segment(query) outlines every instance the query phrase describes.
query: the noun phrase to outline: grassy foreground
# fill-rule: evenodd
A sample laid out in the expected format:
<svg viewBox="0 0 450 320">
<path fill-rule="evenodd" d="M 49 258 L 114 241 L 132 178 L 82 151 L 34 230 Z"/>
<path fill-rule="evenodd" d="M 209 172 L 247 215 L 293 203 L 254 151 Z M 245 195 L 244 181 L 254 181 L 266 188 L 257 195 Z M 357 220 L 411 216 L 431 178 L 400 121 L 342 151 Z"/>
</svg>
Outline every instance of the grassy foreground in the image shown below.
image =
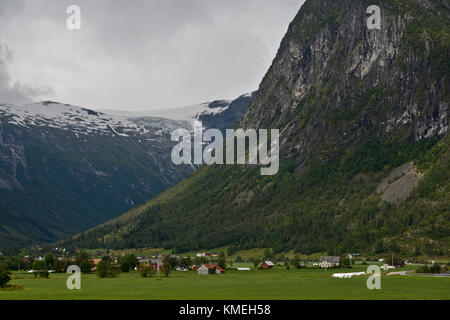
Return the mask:
<svg viewBox="0 0 450 320">
<path fill-rule="evenodd" d="M 141 278 L 138 273 L 121 274 L 119 278 L 113 279 L 100 279 L 92 274 L 82 276 L 81 290 L 67 290 L 66 285 L 67 274 L 52 274 L 49 279 L 34 279 L 28 274 L 14 274 L 11 284 L 22 288 L 0 290 L 0 299 L 38 299 L 42 300 L 53 299 L 64 299 L 68 300 L 77 299 L 170 299 L 174 300 L 181 299 L 229 300 L 234 299 L 286 299 L 290 300 L 313 299 L 450 299 L 450 277 L 444 278 L 421 276 L 382 276 L 381 290 L 368 290 L 366 286 L 367 277 L 360 277 L 349 279 L 339 279 L 330 277 L 333 272 L 346 272 L 328 270 L 327 274 L 322 270 L 292 270 L 280 269 L 278 270 L 241 272 L 235 271 L 230 271 L 223 275 L 215 275 L 201 276 L 194 272 L 172 272 L 169 278 L 163 278 L 159 281 L 154 278 Z M 353 268 L 351 272 L 365 270 L 362 268 Z"/>
</svg>

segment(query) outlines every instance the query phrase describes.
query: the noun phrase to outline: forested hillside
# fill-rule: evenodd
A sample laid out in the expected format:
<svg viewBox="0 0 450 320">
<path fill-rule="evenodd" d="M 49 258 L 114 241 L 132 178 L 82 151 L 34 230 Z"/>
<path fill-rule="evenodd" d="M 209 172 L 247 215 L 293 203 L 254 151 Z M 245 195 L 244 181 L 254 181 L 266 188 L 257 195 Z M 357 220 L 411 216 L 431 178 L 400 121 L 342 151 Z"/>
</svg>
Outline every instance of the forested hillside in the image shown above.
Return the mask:
<svg viewBox="0 0 450 320">
<path fill-rule="evenodd" d="M 203 167 L 173 188 L 146 204 L 118 218 L 62 243 L 84 247 L 108 247 L 119 248 L 144 246 L 174 248 L 179 251 L 235 245 L 241 248 L 272 247 L 278 252 L 293 249 L 297 252 L 310 253 L 322 251 L 337 254 L 355 250 L 374 253 L 401 252 L 409 254 L 448 255 L 450 246 L 449 140 L 448 133 L 450 21 L 450 8 L 446 1 L 422 1 L 308 0 L 292 23 L 269 70 L 263 80 L 257 94 L 238 126 L 246 128 L 280 129 L 281 158 L 280 171 L 276 176 L 264 177 L 259 175 L 259 168 L 252 166 L 223 166 Z M 368 30 L 366 8 L 375 4 L 382 8 L 381 30 Z"/>
</svg>

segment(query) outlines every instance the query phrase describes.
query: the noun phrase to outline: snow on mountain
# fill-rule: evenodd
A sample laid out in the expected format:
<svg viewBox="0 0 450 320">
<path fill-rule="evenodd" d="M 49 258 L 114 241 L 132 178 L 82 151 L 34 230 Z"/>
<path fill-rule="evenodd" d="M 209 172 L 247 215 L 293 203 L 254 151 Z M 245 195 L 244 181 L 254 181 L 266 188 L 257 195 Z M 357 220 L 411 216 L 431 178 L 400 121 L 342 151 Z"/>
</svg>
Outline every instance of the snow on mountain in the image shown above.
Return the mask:
<svg viewBox="0 0 450 320">
<path fill-rule="evenodd" d="M 134 117 L 123 114 L 108 114 L 72 105 L 49 101 L 44 101 L 36 103 L 21 105 L 0 105 L 0 117 L 6 117 L 8 123 L 26 127 L 36 126 L 45 127 L 57 128 L 65 130 L 70 130 L 78 134 L 110 134 L 123 136 L 136 135 L 145 135 L 152 132 L 158 134 L 158 130 L 167 131 L 176 127 L 180 127 L 181 124 L 171 120 L 148 117 Z"/>
<path fill-rule="evenodd" d="M 181 107 L 164 109 L 159 109 L 142 112 L 131 112 L 116 110 L 104 110 L 105 113 L 124 117 L 129 120 L 133 121 L 137 118 L 142 117 L 155 117 L 169 119 L 182 122 L 187 122 L 192 128 L 193 120 L 199 120 L 203 116 L 208 115 L 219 116 L 229 109 L 230 106 L 233 102 L 243 98 L 251 98 L 254 93 L 253 92 L 242 95 L 234 100 L 219 100 Z"/>
<path fill-rule="evenodd" d="M 127 119 L 135 119 L 145 117 L 155 117 L 174 120 L 175 121 L 187 122 L 191 127 L 194 120 L 198 119 L 200 115 L 207 114 L 219 114 L 227 109 L 231 103 L 231 101 L 223 100 L 225 104 L 220 107 L 210 107 L 215 102 L 209 102 L 198 104 L 175 108 L 151 110 L 143 112 L 129 112 L 117 110 L 104 110 L 109 114 L 125 117 Z"/>
<path fill-rule="evenodd" d="M 127 136 L 142 135 L 149 137 L 158 136 L 169 133 L 178 128 L 193 129 L 193 120 L 199 120 L 208 123 L 208 127 L 215 125 L 221 128 L 221 118 L 231 119 L 232 124 L 240 118 L 250 102 L 253 93 L 245 94 L 234 100 L 220 100 L 182 107 L 138 112 L 114 110 L 105 110 L 101 112 L 73 105 L 50 101 L 44 101 L 35 103 L 20 105 L 5 104 L 0 106 L 0 118 L 5 118 L 8 123 L 24 127 L 30 127 L 34 126 L 56 128 L 84 135 L 94 134 Z M 237 107 L 240 111 L 236 113 L 236 105 L 244 100 L 244 105 Z M 235 114 L 231 117 L 228 113 Z"/>
</svg>

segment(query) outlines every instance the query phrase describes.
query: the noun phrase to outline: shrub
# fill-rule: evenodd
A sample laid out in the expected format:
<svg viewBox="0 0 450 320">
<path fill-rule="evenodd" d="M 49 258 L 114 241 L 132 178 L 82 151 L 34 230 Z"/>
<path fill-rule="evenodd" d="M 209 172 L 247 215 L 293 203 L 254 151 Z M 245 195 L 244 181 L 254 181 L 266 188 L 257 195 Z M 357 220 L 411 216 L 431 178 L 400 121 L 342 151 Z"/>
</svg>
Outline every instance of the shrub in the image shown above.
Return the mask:
<svg viewBox="0 0 450 320">
<path fill-rule="evenodd" d="M 82 273 L 90 273 L 92 268 L 92 263 L 90 261 L 86 260 L 85 260 L 80 263 L 80 269 Z"/>
<path fill-rule="evenodd" d="M 121 261 L 120 264 L 120 268 L 122 272 L 130 272 L 130 270 L 135 268 L 138 263 L 138 261 L 137 257 L 133 254 L 128 254 L 130 255 L 126 255 Z"/>
<path fill-rule="evenodd" d="M 153 273 L 154 273 L 154 269 L 152 267 L 145 264 L 140 264 L 138 267 L 138 271 L 143 278 L 152 277 Z"/>
<path fill-rule="evenodd" d="M 419 267 L 416 271 L 416 273 L 429 273 L 429 267 L 427 265 Z"/>
<path fill-rule="evenodd" d="M 429 272 L 432 273 L 439 273 L 441 272 L 441 268 L 440 268 L 439 264 L 434 264 L 431 268 L 430 266 Z"/>
<path fill-rule="evenodd" d="M 48 268 L 47 264 L 43 261 L 34 261 L 32 268 L 33 268 L 34 272 L 34 277 L 44 278 L 48 278 L 49 276 Z"/>
<path fill-rule="evenodd" d="M 8 270 L 6 265 L 2 264 L 1 266 L 0 264 L 0 287 L 4 287 L 7 285 L 11 278 L 10 279 L 10 274 L 9 270 Z"/>
<path fill-rule="evenodd" d="M 220 252 L 219 257 L 217 263 L 217 265 L 224 269 L 226 268 L 226 261 L 225 254 L 222 252 Z"/>
<path fill-rule="evenodd" d="M 163 262 L 163 270 L 166 278 L 167 277 L 168 277 L 172 269 L 172 265 L 170 263 L 166 258 Z"/>
<path fill-rule="evenodd" d="M 97 265 L 96 269 L 96 273 L 99 278 L 113 278 L 118 277 L 120 273 L 120 269 L 119 266 L 114 265 L 110 260 L 101 260 Z"/>
</svg>

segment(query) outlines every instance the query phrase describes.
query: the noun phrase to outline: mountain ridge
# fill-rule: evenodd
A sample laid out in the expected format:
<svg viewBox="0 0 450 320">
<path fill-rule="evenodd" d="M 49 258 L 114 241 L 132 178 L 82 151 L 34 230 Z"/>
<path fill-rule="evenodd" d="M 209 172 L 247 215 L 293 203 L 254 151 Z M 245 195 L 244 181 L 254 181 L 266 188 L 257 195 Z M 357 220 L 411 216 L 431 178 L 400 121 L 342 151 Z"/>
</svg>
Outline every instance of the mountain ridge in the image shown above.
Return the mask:
<svg viewBox="0 0 450 320">
<path fill-rule="evenodd" d="M 191 123 L 157 117 L 128 114 L 110 114 L 83 107 L 51 101 L 43 101 L 22 105 L 0 104 L 0 247 L 17 247 L 57 240 L 87 229 L 104 222 L 150 199 L 179 181 L 195 169 L 193 165 L 174 166 L 170 157 L 172 147 L 175 143 L 171 141 L 171 132 L 179 128 L 191 129 Z M 223 123 L 220 118 L 228 119 L 226 110 L 208 115 L 210 126 L 216 121 Z M 244 112 L 250 101 L 250 97 L 244 101 L 239 100 L 228 102 L 227 107 L 236 102 Z M 232 115 L 231 120 L 237 121 L 236 115 Z"/>
<path fill-rule="evenodd" d="M 257 95 L 236 127 L 274 129 L 281 129 L 281 156 L 279 174 L 272 177 L 261 177 L 254 166 L 205 166 L 153 200 L 118 218 L 65 241 L 61 244 L 92 248 L 166 247 L 180 252 L 231 245 L 241 248 L 270 247 L 276 252 L 292 250 L 306 254 L 327 251 L 331 254 L 342 254 L 347 251 L 374 253 L 398 252 L 409 255 L 448 255 L 450 227 L 449 216 L 449 140 L 448 136 L 449 70 L 449 6 L 443 1 L 364 1 L 308 0 L 291 24 L 272 65 L 261 83 Z M 384 201 L 377 187 L 398 168 L 412 162 L 420 180 L 399 203 Z M 382 10 L 382 30 L 369 30 L 366 25 L 368 5 L 378 4 Z"/>
</svg>

